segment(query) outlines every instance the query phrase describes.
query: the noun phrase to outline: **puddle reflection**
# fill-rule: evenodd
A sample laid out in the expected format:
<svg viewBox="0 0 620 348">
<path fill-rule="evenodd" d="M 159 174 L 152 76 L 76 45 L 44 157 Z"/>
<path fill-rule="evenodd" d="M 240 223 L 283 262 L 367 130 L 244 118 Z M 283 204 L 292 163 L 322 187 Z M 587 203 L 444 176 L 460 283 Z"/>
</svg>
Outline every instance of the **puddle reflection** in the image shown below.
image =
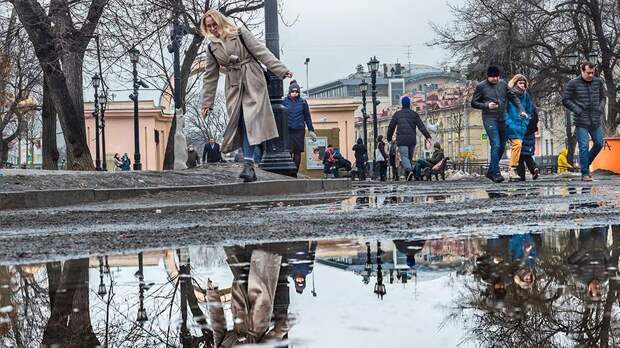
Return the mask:
<svg viewBox="0 0 620 348">
<path fill-rule="evenodd" d="M 498 345 L 534 347 L 551 346 L 585 347 L 618 346 L 620 339 L 619 278 L 620 226 L 556 231 L 540 234 L 521 233 L 484 238 L 425 240 L 329 240 L 255 244 L 218 247 L 194 247 L 144 252 L 137 255 L 109 255 L 36 265 L 0 267 L 0 347 L 132 347 L 136 345 L 152 347 L 230 347 L 238 345 L 257 345 L 275 347 L 411 346 L 413 342 L 429 347 L 493 347 Z"/>
</svg>

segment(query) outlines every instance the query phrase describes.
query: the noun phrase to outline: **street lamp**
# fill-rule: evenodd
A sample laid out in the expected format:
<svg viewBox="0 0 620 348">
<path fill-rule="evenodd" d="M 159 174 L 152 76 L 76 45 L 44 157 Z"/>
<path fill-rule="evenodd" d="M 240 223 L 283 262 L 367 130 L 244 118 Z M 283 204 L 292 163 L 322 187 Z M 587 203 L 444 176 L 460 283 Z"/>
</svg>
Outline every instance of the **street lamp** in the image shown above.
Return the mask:
<svg viewBox="0 0 620 348">
<path fill-rule="evenodd" d="M 268 89 L 274 116 L 278 131 L 279 137 L 266 142 L 265 151 L 259 168 L 272 172 L 289 176 L 296 176 L 297 169 L 289 151 L 288 115 L 287 111 L 282 102 L 283 92 L 283 81 L 277 76 L 269 72 L 271 78 Z M 265 24 L 265 38 L 267 48 L 273 53 L 276 58 L 280 59 L 280 53 L 278 27 L 278 0 L 264 0 Z"/>
<path fill-rule="evenodd" d="M 374 140 L 373 145 L 374 143 L 373 150 L 373 163 L 376 164 L 375 153 L 377 146 L 377 138 L 378 134 L 377 127 L 378 129 L 377 120 L 377 93 L 376 86 L 377 72 L 379 68 L 379 62 L 376 57 L 372 57 L 368 63 L 367 63 L 369 71 L 371 72 L 372 101 L 373 109 L 373 136 Z"/>
<path fill-rule="evenodd" d="M 597 50 L 595 49 L 594 49 L 590 51 L 588 55 L 588 61 L 589 61 L 595 64 L 595 65 L 598 64 L 598 57 L 599 55 Z"/>
<path fill-rule="evenodd" d="M 96 153 L 95 165 L 97 171 L 102 171 L 101 164 L 101 160 L 100 153 L 101 151 L 100 146 L 99 133 L 100 129 L 99 120 L 99 102 L 98 97 L 99 99 L 98 89 L 100 85 L 101 80 L 98 74 L 95 74 L 92 78 L 92 84 L 95 90 L 94 97 L 94 109 L 92 114 L 95 121 L 95 131 Z"/>
<path fill-rule="evenodd" d="M 103 158 L 102 159 L 102 170 L 107 171 L 106 153 L 105 128 L 105 109 L 106 111 L 108 101 L 106 92 L 105 91 L 105 86 L 103 86 L 101 94 L 99 95 L 100 117 L 101 141 Z"/>
<path fill-rule="evenodd" d="M 368 83 L 364 80 L 366 79 L 362 79 L 362 81 L 359 85 L 359 87 L 362 97 L 362 102 L 363 106 L 362 110 L 363 122 L 363 139 L 366 150 L 368 150 L 367 137 L 367 121 L 368 115 L 367 117 L 366 98 L 366 94 L 368 90 Z"/>
<path fill-rule="evenodd" d="M 135 47 L 128 51 L 131 62 L 133 66 L 133 93 L 128 97 L 133 101 L 134 105 L 134 161 L 133 170 L 142 170 L 141 158 L 140 149 L 140 142 L 139 135 L 140 137 L 139 122 L 139 108 L 138 104 L 139 96 L 139 87 L 149 88 L 147 84 L 141 80 L 138 79 L 137 70 L 137 65 L 140 56 L 140 52 Z"/>
<path fill-rule="evenodd" d="M 377 241 L 377 283 L 375 284 L 374 293 L 382 300 L 384 295 L 386 294 L 386 288 L 384 283 L 383 285 L 382 263 L 381 256 L 382 254 L 381 245 L 380 241 Z"/>
<path fill-rule="evenodd" d="M 310 97 L 309 92 L 310 87 L 309 86 L 309 66 L 310 58 L 306 58 L 304 64 L 306 67 L 306 98 L 308 98 Z"/>
<path fill-rule="evenodd" d="M 576 69 L 578 64 L 579 57 L 577 53 L 575 51 L 567 56 L 567 60 L 570 67 L 574 69 Z"/>
</svg>

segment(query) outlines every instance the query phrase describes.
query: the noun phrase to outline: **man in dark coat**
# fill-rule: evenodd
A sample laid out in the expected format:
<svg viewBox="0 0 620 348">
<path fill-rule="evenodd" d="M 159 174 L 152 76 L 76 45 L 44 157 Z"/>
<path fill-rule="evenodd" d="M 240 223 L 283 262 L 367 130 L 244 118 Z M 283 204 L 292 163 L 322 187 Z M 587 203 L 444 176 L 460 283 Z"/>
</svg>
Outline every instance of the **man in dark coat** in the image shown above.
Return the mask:
<svg viewBox="0 0 620 348">
<path fill-rule="evenodd" d="M 402 163 L 405 170 L 405 176 L 407 180 L 411 180 L 412 176 L 412 163 L 416 142 L 416 127 L 422 132 L 428 142 L 431 143 L 431 137 L 420 117 L 415 111 L 411 110 L 410 98 L 406 96 L 402 98 L 402 109 L 394 114 L 390 123 L 387 135 L 388 142 L 391 142 L 396 129 L 396 138 Z"/>
<path fill-rule="evenodd" d="M 568 82 L 565 88 L 563 99 L 563 105 L 573 113 L 573 122 L 575 126 L 575 132 L 579 148 L 580 167 L 583 181 L 591 181 L 592 179 L 589 168 L 596 157 L 603 147 L 603 129 L 601 126 L 601 119 L 604 112 L 606 101 L 606 97 L 605 88 L 603 82 L 600 78 L 594 76 L 595 70 L 595 65 L 590 62 L 586 62 L 581 65 L 581 72 L 580 76 Z M 594 145 L 589 149 L 590 136 Z"/>
<path fill-rule="evenodd" d="M 308 103 L 300 95 L 300 88 L 297 82 L 294 80 L 290 83 L 288 96 L 284 98 L 283 105 L 287 108 L 289 135 L 289 141 L 290 151 L 298 172 L 301 161 L 301 155 L 304 150 L 305 129 L 307 128 L 309 132 L 308 135 L 314 141 L 316 141 L 316 136 L 312 121 Z"/>
<path fill-rule="evenodd" d="M 479 83 L 476 88 L 471 103 L 472 108 L 478 109 L 482 110 L 483 125 L 488 136 L 491 148 L 490 155 L 490 163 L 489 168 L 486 174 L 487 178 L 497 183 L 505 181 L 500 172 L 499 163 L 505 151 L 506 137 L 506 129 L 504 116 L 506 112 L 508 101 L 512 102 L 517 108 L 522 117 L 527 117 L 518 97 L 514 94 L 505 81 L 500 79 L 500 71 L 498 67 L 490 66 L 487 71 L 487 79 Z"/>
<path fill-rule="evenodd" d="M 415 166 L 414 175 L 416 180 L 420 180 L 422 176 L 423 169 L 427 168 L 431 168 L 437 164 L 444 159 L 444 151 L 441 147 L 441 145 L 438 141 L 434 145 L 434 151 L 430 159 L 421 159 L 417 161 Z"/>
<path fill-rule="evenodd" d="M 358 138 L 356 145 L 351 149 L 354 151 L 359 181 L 366 181 L 366 163 L 368 158 L 366 146 L 364 144 L 362 138 Z"/>
<path fill-rule="evenodd" d="M 189 145 L 188 148 L 188 156 L 186 164 L 188 168 L 194 168 L 201 163 L 200 162 L 199 156 L 195 150 L 193 145 Z"/>
<path fill-rule="evenodd" d="M 205 145 L 203 152 L 202 159 L 203 163 L 213 163 L 222 162 L 222 158 L 220 149 L 220 145 L 216 143 L 214 139 L 210 137 L 208 144 Z"/>
</svg>

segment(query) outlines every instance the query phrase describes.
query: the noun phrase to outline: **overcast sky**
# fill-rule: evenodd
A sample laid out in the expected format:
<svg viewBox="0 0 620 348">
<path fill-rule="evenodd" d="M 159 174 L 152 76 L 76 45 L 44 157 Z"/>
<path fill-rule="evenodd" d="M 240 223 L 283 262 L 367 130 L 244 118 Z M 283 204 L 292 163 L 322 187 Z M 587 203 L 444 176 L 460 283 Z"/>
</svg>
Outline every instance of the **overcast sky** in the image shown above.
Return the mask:
<svg viewBox="0 0 620 348">
<path fill-rule="evenodd" d="M 293 72 L 301 85 L 306 86 L 306 76 L 304 62 L 306 57 L 310 57 L 310 87 L 344 77 L 354 71 L 357 64 L 366 64 L 369 57 L 376 55 L 380 61 L 393 63 L 398 61 L 404 64 L 408 63 L 407 46 L 411 45 L 412 63 L 436 65 L 446 58 L 446 53 L 442 49 L 426 47 L 425 43 L 434 39 L 434 34 L 428 23 L 432 22 L 447 24 L 451 18 L 447 3 L 461 3 L 461 0 L 285 0 L 285 18 L 292 20 L 299 16 L 293 27 L 280 26 L 280 43 L 283 54 L 282 59 Z"/>
</svg>

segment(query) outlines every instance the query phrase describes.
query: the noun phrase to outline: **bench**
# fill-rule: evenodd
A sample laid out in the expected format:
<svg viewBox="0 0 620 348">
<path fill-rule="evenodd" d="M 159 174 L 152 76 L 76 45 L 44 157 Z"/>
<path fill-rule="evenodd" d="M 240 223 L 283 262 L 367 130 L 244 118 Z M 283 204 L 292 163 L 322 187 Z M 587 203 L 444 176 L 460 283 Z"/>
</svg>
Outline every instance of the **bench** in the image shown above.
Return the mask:
<svg viewBox="0 0 620 348">
<path fill-rule="evenodd" d="M 444 157 L 440 162 L 431 168 L 425 168 L 423 175 L 428 181 L 432 181 L 432 176 L 434 175 L 437 181 L 439 180 L 439 175 L 445 182 L 445 173 L 449 159 L 448 157 Z"/>
</svg>

